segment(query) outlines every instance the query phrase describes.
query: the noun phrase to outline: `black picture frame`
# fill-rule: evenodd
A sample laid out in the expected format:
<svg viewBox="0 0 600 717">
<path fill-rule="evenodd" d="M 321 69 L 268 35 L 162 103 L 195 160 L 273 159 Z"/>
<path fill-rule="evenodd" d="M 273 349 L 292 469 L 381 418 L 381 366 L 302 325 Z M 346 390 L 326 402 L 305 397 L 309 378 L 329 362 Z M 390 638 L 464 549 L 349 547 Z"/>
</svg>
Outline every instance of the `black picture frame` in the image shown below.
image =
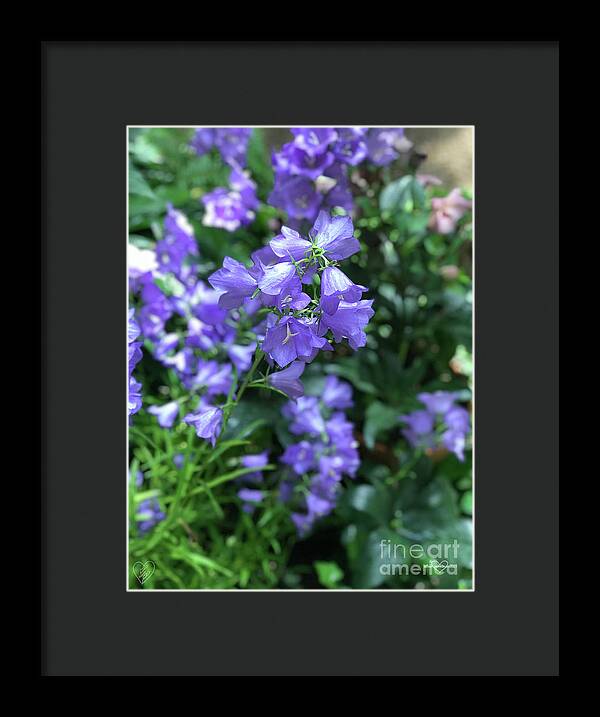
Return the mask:
<svg viewBox="0 0 600 717">
<path fill-rule="evenodd" d="M 53 676 L 551 676 L 558 674 L 558 167 L 558 46 L 556 42 L 437 43 L 433 42 L 77 42 L 48 40 L 41 43 L 42 177 L 42 391 L 41 560 L 42 635 L 40 675 Z M 123 426 L 122 352 L 126 255 L 125 127 L 146 124 L 298 125 L 309 124 L 475 125 L 475 140 L 476 550 L 476 590 L 472 593 L 168 593 L 126 592 L 123 578 L 126 448 Z"/>
</svg>

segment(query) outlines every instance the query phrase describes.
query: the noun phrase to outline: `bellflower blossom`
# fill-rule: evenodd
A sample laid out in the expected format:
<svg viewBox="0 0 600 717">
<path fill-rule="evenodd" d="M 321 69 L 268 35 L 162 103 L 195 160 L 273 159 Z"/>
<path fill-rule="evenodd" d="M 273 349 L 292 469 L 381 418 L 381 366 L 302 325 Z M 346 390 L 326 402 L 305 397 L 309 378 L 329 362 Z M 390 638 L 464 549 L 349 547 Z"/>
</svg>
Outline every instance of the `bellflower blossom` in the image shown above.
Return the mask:
<svg viewBox="0 0 600 717">
<path fill-rule="evenodd" d="M 298 222 L 302 220 L 314 221 L 319 211 L 339 207 L 349 211 L 353 210 L 353 200 L 349 179 L 348 168 L 357 166 L 367 160 L 378 166 L 386 165 L 397 158 L 403 135 L 403 128 L 368 129 L 359 127 L 341 128 L 291 128 L 293 139 L 272 155 L 272 161 L 275 178 L 273 190 L 269 197 L 269 203 L 284 210 L 292 221 Z"/>
<path fill-rule="evenodd" d="M 159 363 L 173 371 L 188 393 L 184 398 L 149 407 L 149 411 L 163 428 L 171 428 L 179 418 L 179 407 L 182 407 L 185 422 L 195 427 L 198 436 L 215 444 L 222 429 L 223 409 L 217 402 L 229 395 L 235 377 L 240 378 L 251 368 L 257 348 L 257 341 L 252 339 L 252 332 L 263 339 L 266 325 L 256 313 L 263 303 L 251 297 L 257 286 L 257 277 L 262 275 L 262 264 L 257 264 L 253 275 L 239 262 L 226 260 L 222 269 L 213 276 L 213 286 L 206 284 L 196 276 L 198 248 L 191 226 L 180 212 L 169 205 L 165 219 L 163 239 L 143 257 L 132 253 L 139 259 L 129 287 L 140 304 L 137 314 L 140 323 L 130 322 L 128 347 L 130 360 L 130 373 L 141 356 L 141 342 L 135 341 L 141 330 L 150 352 Z M 255 202 L 254 185 L 232 160 L 231 182 L 250 205 Z M 129 412 L 136 412 L 141 407 L 141 385 L 130 375 Z M 277 259 L 268 246 L 255 254 L 267 264 Z M 183 402 L 200 397 L 196 410 L 183 409 Z M 299 382 L 291 380 L 295 389 Z"/>
<path fill-rule="evenodd" d="M 189 425 L 192 425 L 195 429 L 198 437 L 203 438 L 209 441 L 213 447 L 221 431 L 223 416 L 222 409 L 202 402 L 198 408 L 193 412 L 188 413 L 182 420 Z"/>
<path fill-rule="evenodd" d="M 306 364 L 301 361 L 293 361 L 287 368 L 270 374 L 267 379 L 269 384 L 278 390 L 286 394 L 289 398 L 294 399 L 298 398 L 304 395 L 304 387 L 299 377 L 301 376 L 305 368 Z"/>
<path fill-rule="evenodd" d="M 241 458 L 241 465 L 245 468 L 257 469 L 254 472 L 246 474 L 241 478 L 245 481 L 253 483 L 262 482 L 263 478 L 263 474 L 260 469 L 268 464 L 268 451 L 257 454 L 247 454 Z"/>
<path fill-rule="evenodd" d="M 247 146 L 252 130 L 251 128 L 197 128 L 191 141 L 190 145 L 200 157 L 209 152 L 213 147 L 217 149 L 225 162 L 230 163 L 234 162 L 242 166 L 246 163 Z"/>
<path fill-rule="evenodd" d="M 374 164 L 378 166 L 385 166 L 399 157 L 398 150 L 404 134 L 403 128 L 373 128 L 368 130 L 365 140 L 368 159 Z"/>
<path fill-rule="evenodd" d="M 353 435 L 353 426 L 342 411 L 335 411 L 335 403 L 352 404 L 352 391 L 350 385 L 337 379 L 327 382 L 326 389 L 327 397 L 306 396 L 288 404 L 283 409 L 283 415 L 291 421 L 290 430 L 294 435 L 307 436 L 296 443 L 288 445 L 280 460 L 291 471 L 292 476 L 282 482 L 281 499 L 285 502 L 291 502 L 295 508 L 291 518 L 300 536 L 307 535 L 315 521 L 329 514 L 335 507 L 340 492 L 342 477 L 355 477 L 359 464 L 358 445 Z"/>
<path fill-rule="evenodd" d="M 466 444 L 466 440 L 470 430 L 470 419 L 468 411 L 461 406 L 455 405 L 459 394 L 455 392 L 438 391 L 431 393 L 420 393 L 417 397 L 426 407 L 425 411 L 421 409 L 399 417 L 405 423 L 403 434 L 411 446 L 427 449 L 432 449 L 440 445 L 456 455 L 460 461 L 464 461 L 464 451 Z"/>
<path fill-rule="evenodd" d="M 172 273 L 179 278 L 184 279 L 195 270 L 191 260 L 198 256 L 198 248 L 193 229 L 186 216 L 181 212 L 173 208 L 172 204 L 168 204 L 168 209 L 164 224 L 164 236 L 156 245 L 155 250 L 160 270 L 165 273 Z M 190 262 L 184 264 L 186 260 Z"/>
<path fill-rule="evenodd" d="M 173 401 L 161 406 L 150 406 L 148 409 L 148 413 L 156 416 L 160 426 L 164 428 L 171 428 L 173 425 L 179 413 L 179 406 L 177 402 Z"/>
<path fill-rule="evenodd" d="M 165 519 L 166 515 L 161 509 L 159 504 L 156 498 L 149 498 L 141 501 L 138 506 L 136 516 L 135 518 L 138 523 L 138 531 L 143 534 L 146 533 L 154 527 L 158 523 Z"/>
<path fill-rule="evenodd" d="M 351 348 L 358 349 L 366 344 L 365 326 L 373 315 L 372 300 L 361 299 L 367 287 L 356 284 L 338 267 L 338 263 L 361 250 L 349 216 L 330 216 L 322 210 L 306 238 L 287 226 L 281 227 L 281 234 L 272 239 L 267 246 L 252 255 L 253 266 L 248 267 L 230 257 L 224 259 L 223 266 L 209 277 L 210 284 L 219 292 L 219 306 L 230 309 L 241 307 L 253 299 L 271 310 L 264 321 L 264 337 L 257 334 L 259 348 L 266 354 L 269 363 L 283 369 L 293 366 L 289 372 L 277 372 L 268 377 L 269 384 L 295 398 L 301 396 L 302 384 L 298 379 L 304 369 L 299 365 L 311 362 L 319 352 L 332 350 L 331 339 L 338 343 L 347 338 Z M 315 274 L 320 274 L 320 298 L 315 283 Z"/>
<path fill-rule="evenodd" d="M 128 316 L 128 379 L 129 385 L 128 408 L 128 415 L 131 416 L 139 411 L 142 405 L 141 388 L 141 384 L 134 378 L 132 374 L 135 367 L 142 357 L 141 342 L 136 341 L 140 333 L 140 328 L 135 319 L 135 310 L 130 308 Z"/>
<path fill-rule="evenodd" d="M 237 496 L 243 501 L 242 510 L 249 514 L 253 513 L 257 505 L 262 502 L 264 495 L 263 491 L 249 488 L 243 488 L 238 491 Z"/>
<path fill-rule="evenodd" d="M 242 169 L 237 162 L 232 162 L 232 170 L 230 174 L 228 188 L 219 187 L 202 197 L 202 201 L 205 207 L 203 222 L 205 226 L 222 228 L 231 232 L 236 230 L 241 226 L 246 226 L 253 221 L 259 203 L 256 194 L 256 185 Z"/>
</svg>

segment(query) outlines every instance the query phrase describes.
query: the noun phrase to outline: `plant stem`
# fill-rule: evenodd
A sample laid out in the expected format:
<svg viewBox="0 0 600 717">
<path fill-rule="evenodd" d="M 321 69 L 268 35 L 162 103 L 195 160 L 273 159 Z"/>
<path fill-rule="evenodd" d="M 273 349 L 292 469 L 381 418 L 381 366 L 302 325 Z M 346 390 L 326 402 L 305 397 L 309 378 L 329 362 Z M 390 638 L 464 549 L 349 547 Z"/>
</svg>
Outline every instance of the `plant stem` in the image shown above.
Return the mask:
<svg viewBox="0 0 600 717">
<path fill-rule="evenodd" d="M 255 355 L 254 361 L 243 382 L 238 394 L 236 398 L 236 403 L 238 403 L 246 389 L 261 361 L 264 356 L 263 350 L 257 348 Z"/>
</svg>

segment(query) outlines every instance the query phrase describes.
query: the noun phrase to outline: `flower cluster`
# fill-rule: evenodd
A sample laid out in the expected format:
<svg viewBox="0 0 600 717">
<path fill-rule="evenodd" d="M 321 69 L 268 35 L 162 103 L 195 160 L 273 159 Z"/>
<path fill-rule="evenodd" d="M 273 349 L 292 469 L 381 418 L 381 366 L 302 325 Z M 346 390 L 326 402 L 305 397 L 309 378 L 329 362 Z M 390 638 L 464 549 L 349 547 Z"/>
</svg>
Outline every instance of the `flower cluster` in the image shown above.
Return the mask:
<svg viewBox="0 0 600 717">
<path fill-rule="evenodd" d="M 351 386 L 333 376 L 329 376 L 320 397 L 306 396 L 287 404 L 283 410 L 283 415 L 290 420 L 289 431 L 301 440 L 287 446 L 280 460 L 289 469 L 290 477 L 282 483 L 280 496 L 283 501 L 291 504 L 293 511 L 291 517 L 299 534 L 303 536 L 309 531 L 316 520 L 329 514 L 335 507 L 340 490 L 340 484 L 343 476 L 354 477 L 359 465 L 358 445 L 353 436 L 353 424 L 348 421 L 343 411 L 353 405 Z"/>
<path fill-rule="evenodd" d="M 209 152 L 213 147 L 217 149 L 225 162 L 229 163 L 233 162 L 245 167 L 248 142 L 252 131 L 251 128 L 197 128 L 190 145 L 200 157 Z"/>
<path fill-rule="evenodd" d="M 165 219 L 163 236 L 154 249 L 136 249 L 129 255 L 130 288 L 139 298 L 139 326 L 154 359 L 174 371 L 186 391 L 186 398 L 148 407 L 148 412 L 155 415 L 160 426 L 170 429 L 178 419 L 183 402 L 187 400 L 198 403 L 183 419 L 196 429 L 197 435 L 214 443 L 221 430 L 222 410 L 215 404 L 221 396 L 227 396 L 232 386 L 235 368 L 239 377 L 249 369 L 257 345 L 249 329 L 254 322 L 253 313 L 261 306 L 258 302 L 248 301 L 243 308 L 229 310 L 219 305 L 219 293 L 197 277 L 198 245 L 191 226 L 183 214 L 169 206 Z"/>
<path fill-rule="evenodd" d="M 354 206 L 348 170 L 365 160 L 379 166 L 388 164 L 399 156 L 397 149 L 403 136 L 403 128 L 369 129 L 358 127 L 324 128 L 292 128 L 293 140 L 282 147 L 280 151 L 273 154 L 273 165 L 275 173 L 274 189 L 269 197 L 269 203 L 284 210 L 292 221 L 307 220 L 312 222 L 321 209 L 329 210 L 337 206 L 350 212 Z"/>
<path fill-rule="evenodd" d="M 140 410 L 142 403 L 141 390 L 142 386 L 132 375 L 135 367 L 142 357 L 141 347 L 142 343 L 136 340 L 140 334 L 140 328 L 134 317 L 135 310 L 130 308 L 128 316 L 128 380 L 129 384 L 128 407 L 128 415 L 131 416 Z"/>
<path fill-rule="evenodd" d="M 346 216 L 330 216 L 323 210 L 306 238 L 286 226 L 267 246 L 252 255 L 253 265 L 250 269 L 230 257 L 225 258 L 222 268 L 211 275 L 208 280 L 214 289 L 220 292 L 219 306 L 226 310 L 239 307 L 251 300 L 269 308 L 260 345 L 270 363 L 288 371 L 279 376 L 273 374 L 269 379 L 271 384 L 285 392 L 286 385 L 292 388 L 291 396 L 296 397 L 301 389 L 299 378 L 305 364 L 311 362 L 321 350 L 329 351 L 333 348 L 330 341 L 341 342 L 345 337 L 354 350 L 366 344 L 365 326 L 373 315 L 372 300 L 361 299 L 367 288 L 353 283 L 338 267 L 338 263 L 360 250 L 360 244 L 354 236 L 352 220 Z M 312 297 L 305 292 L 312 286 Z"/>
<path fill-rule="evenodd" d="M 417 410 L 400 417 L 406 425 L 403 434 L 410 444 L 414 447 L 431 449 L 440 445 L 456 455 L 460 461 L 464 461 L 464 450 L 470 427 L 470 419 L 468 411 L 463 407 L 456 405 L 457 394 L 452 392 L 439 391 L 432 393 L 420 393 L 417 397 L 426 408 L 422 410 Z"/>
<path fill-rule="evenodd" d="M 205 226 L 222 228 L 230 232 L 237 230 L 241 226 L 245 226 L 251 223 L 255 216 L 255 211 L 259 204 L 256 194 L 256 185 L 250 178 L 247 172 L 243 171 L 239 165 L 234 165 L 230 174 L 228 188 L 219 187 L 202 197 L 202 201 L 205 207 L 203 222 Z"/>
</svg>

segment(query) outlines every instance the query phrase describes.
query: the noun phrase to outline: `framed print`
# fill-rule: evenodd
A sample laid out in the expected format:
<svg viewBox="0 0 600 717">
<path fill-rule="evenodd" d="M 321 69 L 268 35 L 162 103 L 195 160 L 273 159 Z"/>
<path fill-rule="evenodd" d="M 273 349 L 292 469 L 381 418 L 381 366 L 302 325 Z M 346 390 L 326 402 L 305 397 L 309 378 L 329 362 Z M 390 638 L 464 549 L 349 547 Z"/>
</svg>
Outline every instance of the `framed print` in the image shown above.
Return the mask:
<svg viewBox="0 0 600 717">
<path fill-rule="evenodd" d="M 473 590 L 472 529 L 473 501 L 471 412 L 473 381 L 472 325 L 473 127 L 319 127 L 128 127 L 128 327 L 127 386 L 129 445 L 128 585 L 130 589 L 304 590 L 394 589 Z M 426 170 L 437 167 L 451 185 Z"/>
<path fill-rule="evenodd" d="M 557 541 L 557 46 L 553 43 L 380 43 L 124 42 L 42 43 L 42 135 L 44 354 L 44 469 L 42 477 L 42 674 L 49 676 L 497 676 L 558 674 L 555 545 Z M 546 577 L 542 586 L 531 573 L 532 532 L 549 547 L 535 561 Z M 316 80 L 333 66 L 343 69 L 333 84 Z M 65 356 L 76 342 L 78 360 Z"/>
</svg>

